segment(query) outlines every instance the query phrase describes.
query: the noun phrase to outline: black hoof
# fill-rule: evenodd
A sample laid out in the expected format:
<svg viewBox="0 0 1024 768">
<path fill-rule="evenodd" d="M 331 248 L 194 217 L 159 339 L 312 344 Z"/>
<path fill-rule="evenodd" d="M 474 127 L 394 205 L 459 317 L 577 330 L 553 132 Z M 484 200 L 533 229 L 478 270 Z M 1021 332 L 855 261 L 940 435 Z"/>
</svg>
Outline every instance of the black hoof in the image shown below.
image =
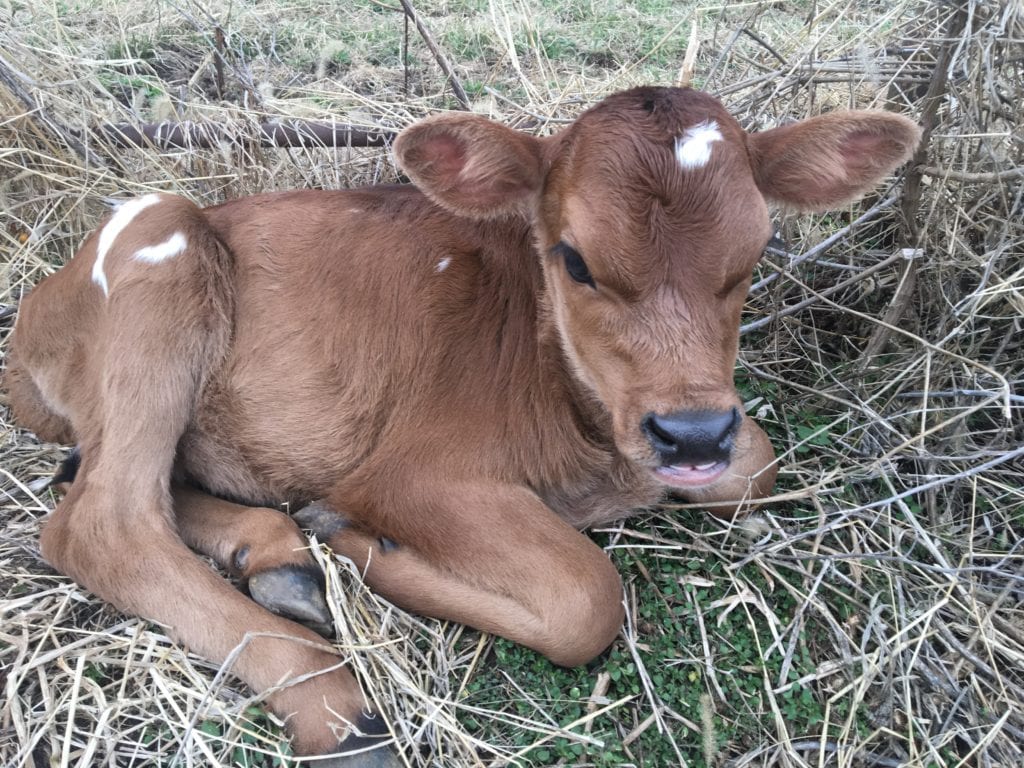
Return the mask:
<svg viewBox="0 0 1024 768">
<path fill-rule="evenodd" d="M 369 751 L 320 759 L 314 762 L 304 763 L 309 768 L 405 768 L 405 763 L 401 761 L 396 752 L 389 747 L 378 747 Z"/>
<path fill-rule="evenodd" d="M 64 458 L 54 474 L 48 477 L 39 478 L 29 483 L 27 488 L 34 493 L 40 493 L 52 487 L 60 492 L 65 492 L 69 489 L 60 487 L 72 484 L 76 477 L 81 463 L 80 447 L 76 445 L 70 453 Z"/>
<path fill-rule="evenodd" d="M 314 501 L 296 512 L 291 516 L 302 527 L 313 532 L 323 543 L 333 536 L 349 527 L 349 523 L 345 517 L 322 501 Z"/>
<path fill-rule="evenodd" d="M 383 718 L 378 715 L 367 715 L 363 713 L 356 724 L 356 731 L 343 740 L 336 750 L 337 754 L 328 758 L 309 763 L 310 768 L 317 765 L 326 768 L 401 768 L 405 766 L 392 746 L 392 739 Z"/>
<path fill-rule="evenodd" d="M 301 527 L 314 533 L 320 541 L 327 543 L 335 535 L 350 528 L 351 524 L 346 517 L 321 500 L 313 502 L 294 513 L 292 517 Z M 383 553 L 387 554 L 399 548 L 397 543 L 386 537 L 379 537 L 378 543 Z"/>
<path fill-rule="evenodd" d="M 248 579 L 248 590 L 252 599 L 272 612 L 316 626 L 321 625 L 331 626 L 331 616 L 325 600 L 322 575 L 315 568 L 296 565 L 287 565 L 257 573 Z"/>
<path fill-rule="evenodd" d="M 81 463 L 81 456 L 80 447 L 76 445 L 63 461 L 51 480 L 50 484 L 54 486 L 65 483 L 70 484 L 75 480 Z"/>
</svg>

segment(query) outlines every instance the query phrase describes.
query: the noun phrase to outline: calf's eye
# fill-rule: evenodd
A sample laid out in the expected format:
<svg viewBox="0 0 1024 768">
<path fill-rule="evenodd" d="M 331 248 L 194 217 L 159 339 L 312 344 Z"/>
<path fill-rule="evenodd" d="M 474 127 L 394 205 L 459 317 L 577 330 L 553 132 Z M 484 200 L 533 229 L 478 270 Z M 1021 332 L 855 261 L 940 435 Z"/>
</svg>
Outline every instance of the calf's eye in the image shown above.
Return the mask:
<svg viewBox="0 0 1024 768">
<path fill-rule="evenodd" d="M 563 259 L 567 273 L 575 282 L 588 285 L 593 288 L 596 287 L 595 282 L 584 260 L 577 250 L 563 242 L 560 242 L 551 250 Z"/>
</svg>

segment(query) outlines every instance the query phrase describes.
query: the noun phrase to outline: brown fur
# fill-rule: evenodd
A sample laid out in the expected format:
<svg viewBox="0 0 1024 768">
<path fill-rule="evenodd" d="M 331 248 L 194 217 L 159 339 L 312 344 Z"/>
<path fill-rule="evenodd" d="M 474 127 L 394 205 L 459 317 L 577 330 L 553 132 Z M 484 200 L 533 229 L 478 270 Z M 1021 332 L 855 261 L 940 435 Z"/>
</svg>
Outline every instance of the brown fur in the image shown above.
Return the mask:
<svg viewBox="0 0 1024 768">
<path fill-rule="evenodd" d="M 337 662 L 312 633 L 263 609 L 227 585 L 189 552 L 182 540 L 231 568 L 241 547 L 253 552 L 248 571 L 304 562 L 295 525 L 272 510 L 241 508 L 174 482 L 259 505 L 323 499 L 350 522 L 331 536 L 332 546 L 364 567 L 371 586 L 408 609 L 469 624 L 522 642 L 561 664 L 583 663 L 611 643 L 622 621 L 620 580 L 603 552 L 575 529 L 654 503 L 669 489 L 652 474 L 659 461 L 640 425 L 646 413 L 741 408 L 732 380 L 741 310 L 754 266 L 771 232 L 764 197 L 805 208 L 824 208 L 863 193 L 910 154 L 920 134 L 910 121 L 885 113 L 835 114 L 748 136 L 714 98 L 686 89 L 639 89 L 609 97 L 560 134 L 540 140 L 465 114 L 434 117 L 404 131 L 394 151 L 418 186 L 260 195 L 202 210 L 169 195 L 142 211 L 117 236 L 105 261 L 109 298 L 91 278 L 102 226 L 65 269 L 40 284 L 21 307 L 8 380 L 16 416 L 43 438 L 81 443 L 80 475 L 42 531 L 42 553 L 57 568 L 123 609 L 166 623 L 183 642 L 220 661 L 252 631 L 308 640 L 256 639 L 240 655 L 233 671 L 258 691 Z M 270 704 L 287 716 L 299 752 L 318 753 L 333 749 L 365 704 L 347 670 L 335 669 L 270 695 Z M 692 500 L 741 500 L 768 494 L 776 474 L 771 446 L 755 423 L 742 419 L 725 475 L 706 486 L 678 489 Z M 703 168 L 681 169 L 673 143 L 689 128 L 713 119 L 721 134 Z M 582 253 L 597 287 L 573 281 L 551 248 L 562 241 Z M 178 231 L 187 237 L 186 250 L 154 265 L 132 256 Z"/>
</svg>

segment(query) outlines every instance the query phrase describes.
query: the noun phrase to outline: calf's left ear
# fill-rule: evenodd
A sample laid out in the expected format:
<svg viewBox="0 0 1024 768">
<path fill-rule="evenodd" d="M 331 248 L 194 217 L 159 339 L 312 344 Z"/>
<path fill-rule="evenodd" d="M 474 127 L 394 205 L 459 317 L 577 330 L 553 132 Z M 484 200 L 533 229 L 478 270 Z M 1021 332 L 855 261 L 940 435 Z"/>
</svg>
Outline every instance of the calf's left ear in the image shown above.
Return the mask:
<svg viewBox="0 0 1024 768">
<path fill-rule="evenodd" d="M 404 130 L 395 141 L 394 150 L 399 165 L 426 194 L 437 203 L 459 214 L 476 218 L 488 218 L 517 211 L 525 211 L 539 193 L 543 182 L 541 144 L 540 140 L 476 115 L 466 114 L 451 114 L 429 118 Z"/>
<path fill-rule="evenodd" d="M 850 111 L 826 114 L 781 127 L 748 135 L 748 148 L 757 185 L 767 198 L 802 210 L 817 211 L 840 205 L 860 196 L 874 187 L 893 169 L 910 158 L 921 138 L 921 129 L 907 118 L 885 111 Z"/>
</svg>

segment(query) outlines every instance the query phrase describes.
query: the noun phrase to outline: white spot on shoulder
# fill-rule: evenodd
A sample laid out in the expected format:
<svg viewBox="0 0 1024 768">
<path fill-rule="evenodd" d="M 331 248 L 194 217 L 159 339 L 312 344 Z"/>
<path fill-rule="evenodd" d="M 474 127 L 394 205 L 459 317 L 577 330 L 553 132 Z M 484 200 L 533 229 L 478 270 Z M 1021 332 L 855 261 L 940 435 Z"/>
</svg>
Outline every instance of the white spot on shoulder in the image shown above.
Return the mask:
<svg viewBox="0 0 1024 768">
<path fill-rule="evenodd" d="M 684 170 L 690 170 L 700 168 L 707 164 L 711 156 L 711 144 L 723 138 L 715 121 L 705 121 L 686 130 L 684 134 L 676 139 L 675 146 L 676 158 Z"/>
<path fill-rule="evenodd" d="M 151 263 L 157 263 L 178 255 L 187 248 L 187 241 L 185 235 L 181 232 L 176 232 L 167 239 L 161 243 L 139 249 L 134 255 L 134 259 Z"/>
<path fill-rule="evenodd" d="M 451 257 L 446 257 L 441 260 L 437 265 L 435 269 L 436 272 L 440 273 L 446 270 L 451 262 Z"/>
<path fill-rule="evenodd" d="M 103 269 L 104 261 L 115 240 L 137 215 L 143 210 L 160 201 L 160 197 L 156 194 L 152 194 L 142 197 L 127 201 L 117 207 L 114 214 L 101 231 L 97 248 L 97 253 L 92 272 L 92 279 L 103 291 L 105 296 L 109 296 L 109 288 L 107 279 Z"/>
</svg>

